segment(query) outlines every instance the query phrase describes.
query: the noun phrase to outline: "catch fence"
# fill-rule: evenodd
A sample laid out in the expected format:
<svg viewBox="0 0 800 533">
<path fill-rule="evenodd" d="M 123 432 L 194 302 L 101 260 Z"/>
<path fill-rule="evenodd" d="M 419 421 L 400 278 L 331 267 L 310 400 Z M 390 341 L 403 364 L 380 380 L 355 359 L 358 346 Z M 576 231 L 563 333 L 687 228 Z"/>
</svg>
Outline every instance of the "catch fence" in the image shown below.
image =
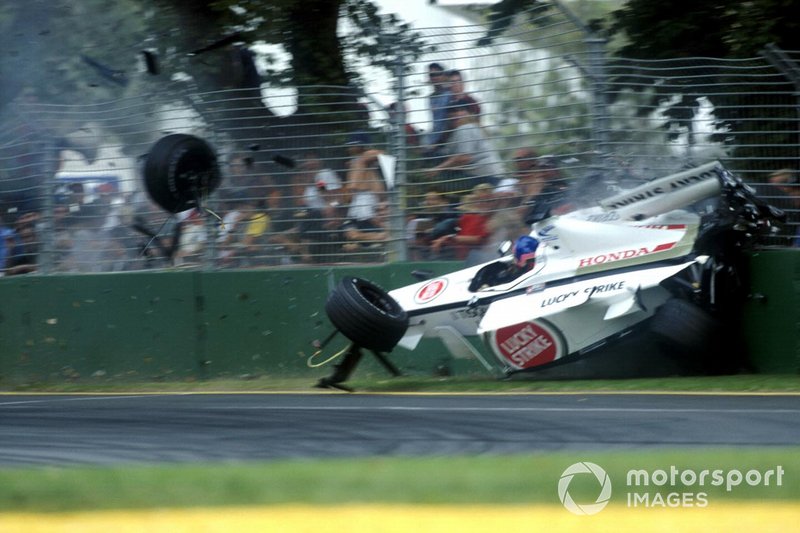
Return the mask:
<svg viewBox="0 0 800 533">
<path fill-rule="evenodd" d="M 614 58 L 603 39 L 586 31 L 573 17 L 551 15 L 538 21 L 521 23 L 491 42 L 481 42 L 487 31 L 480 25 L 417 30 L 424 54 L 413 54 L 403 36 L 395 36 L 393 69 L 368 68 L 352 57 L 352 67 L 360 70 L 359 88 L 321 87 L 282 88 L 266 83 L 259 89 L 200 92 L 186 75 L 157 83 L 141 72 L 141 81 L 112 101 L 78 105 L 58 105 L 22 96 L 0 115 L 0 211 L 4 245 L 0 250 L 7 274 L 108 272 L 178 267 L 212 269 L 428 259 L 480 259 L 492 256 L 498 242 L 525 233 L 524 207 L 535 194 L 565 193 L 589 178 L 599 184 L 598 196 L 716 158 L 758 189 L 763 197 L 787 211 L 789 222 L 767 245 L 793 246 L 800 227 L 800 184 L 796 183 L 800 153 L 800 52 L 768 48 L 758 57 L 736 60 L 697 58 L 650 61 Z M 187 133 L 206 139 L 216 150 L 225 180 L 200 210 L 170 216 L 151 201 L 142 184 L 142 165 L 153 142 L 170 133 Z M 437 83 L 451 83 L 456 75 L 479 107 L 453 104 L 453 93 L 437 104 L 428 71 L 436 63 L 445 71 Z M 480 238 L 454 243 L 445 237 L 466 226 L 465 214 L 484 216 Z M 788 168 L 787 183 L 770 183 L 770 175 Z M 574 205 L 587 205 L 597 198 L 572 198 Z"/>
</svg>

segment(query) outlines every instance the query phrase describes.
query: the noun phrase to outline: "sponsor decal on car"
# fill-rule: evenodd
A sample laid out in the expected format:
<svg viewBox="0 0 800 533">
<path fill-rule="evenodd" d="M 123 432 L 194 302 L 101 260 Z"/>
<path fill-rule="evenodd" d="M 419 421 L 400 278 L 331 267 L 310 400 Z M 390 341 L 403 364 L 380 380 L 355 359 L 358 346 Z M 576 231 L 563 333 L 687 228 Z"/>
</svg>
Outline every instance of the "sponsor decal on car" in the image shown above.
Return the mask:
<svg viewBox="0 0 800 533">
<path fill-rule="evenodd" d="M 645 225 L 638 225 L 633 227 L 646 229 L 669 230 L 685 230 L 688 226 L 685 224 L 649 224 Z"/>
<path fill-rule="evenodd" d="M 698 183 L 717 178 L 716 167 L 713 167 L 708 170 L 702 171 L 698 173 L 684 173 L 676 174 L 673 179 L 666 183 L 662 180 L 658 180 L 652 187 L 646 188 L 639 188 L 627 195 L 616 196 L 610 201 L 601 202 L 602 206 L 608 209 L 617 209 L 638 202 L 662 195 L 674 192 Z"/>
<path fill-rule="evenodd" d="M 594 222 L 607 222 L 619 220 L 620 216 L 618 212 L 614 211 L 610 211 L 612 212 L 602 213 L 590 215 L 587 217 L 587 221 Z"/>
<path fill-rule="evenodd" d="M 555 329 L 541 321 L 529 321 L 501 328 L 489 333 L 489 344 L 493 351 L 504 361 L 514 368 L 520 370 L 549 363 L 563 356 L 566 348 Z"/>
<path fill-rule="evenodd" d="M 554 305 L 563 303 L 572 298 L 578 297 L 582 293 L 588 294 L 590 297 L 595 295 L 620 291 L 625 288 L 625 280 L 598 285 L 587 286 L 581 290 L 579 285 L 579 288 L 575 290 L 548 297 L 542 299 L 539 305 L 540 308 L 546 308 Z"/>
<path fill-rule="evenodd" d="M 415 304 L 425 304 L 430 302 L 444 292 L 448 284 L 447 278 L 439 278 L 430 281 L 421 287 L 416 293 L 414 297 Z"/>
<path fill-rule="evenodd" d="M 630 259 L 642 256 L 666 251 L 672 249 L 677 243 L 677 241 L 669 243 L 663 243 L 651 248 L 645 247 L 627 249 L 605 253 L 579 259 L 579 263 L 578 268 L 582 268 L 618 261 Z"/>
<path fill-rule="evenodd" d="M 555 228 L 555 225 L 550 224 L 537 231 L 537 235 L 536 235 L 540 242 L 556 240 L 558 239 L 558 236 L 551 233 Z"/>
</svg>

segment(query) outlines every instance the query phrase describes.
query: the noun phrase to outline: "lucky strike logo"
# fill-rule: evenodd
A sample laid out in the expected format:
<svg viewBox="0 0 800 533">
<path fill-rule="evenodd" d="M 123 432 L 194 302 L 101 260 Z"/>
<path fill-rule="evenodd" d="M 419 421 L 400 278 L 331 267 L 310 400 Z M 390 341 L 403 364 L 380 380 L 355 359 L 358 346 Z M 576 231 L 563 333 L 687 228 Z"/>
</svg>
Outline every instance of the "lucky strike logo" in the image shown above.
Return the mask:
<svg viewBox="0 0 800 533">
<path fill-rule="evenodd" d="M 492 341 L 492 346 L 496 353 L 505 359 L 515 368 L 522 369 L 533 367 L 554 361 L 562 355 L 563 348 L 554 331 L 540 322 L 530 321 L 498 329 L 494 334 Z"/>
<path fill-rule="evenodd" d="M 414 301 L 419 304 L 424 304 L 430 302 L 444 292 L 448 283 L 446 279 L 442 278 L 429 281 L 418 290 L 414 297 Z"/>
</svg>

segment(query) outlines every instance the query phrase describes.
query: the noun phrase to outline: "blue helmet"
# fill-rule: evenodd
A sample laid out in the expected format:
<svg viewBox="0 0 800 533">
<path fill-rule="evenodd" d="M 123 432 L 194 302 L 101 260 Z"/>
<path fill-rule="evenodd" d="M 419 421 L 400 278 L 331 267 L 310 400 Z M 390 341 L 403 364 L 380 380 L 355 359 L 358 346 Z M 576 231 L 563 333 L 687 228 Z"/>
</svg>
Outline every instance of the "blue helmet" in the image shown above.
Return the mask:
<svg viewBox="0 0 800 533">
<path fill-rule="evenodd" d="M 525 235 L 518 238 L 514 245 L 513 252 L 515 263 L 518 267 L 524 267 L 534 263 L 535 258 L 535 254 L 539 244 L 539 240 L 527 235 Z"/>
</svg>

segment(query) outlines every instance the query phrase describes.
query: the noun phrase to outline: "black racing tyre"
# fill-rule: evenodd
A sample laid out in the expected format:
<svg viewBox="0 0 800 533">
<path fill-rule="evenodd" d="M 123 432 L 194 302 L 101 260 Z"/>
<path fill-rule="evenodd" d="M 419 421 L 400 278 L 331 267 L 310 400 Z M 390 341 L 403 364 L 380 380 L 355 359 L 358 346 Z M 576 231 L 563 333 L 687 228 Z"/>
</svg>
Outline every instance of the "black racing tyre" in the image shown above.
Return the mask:
<svg viewBox="0 0 800 533">
<path fill-rule="evenodd" d="M 680 350 L 685 353 L 703 353 L 713 348 L 714 341 L 720 330 L 720 322 L 702 308 L 688 301 L 678 298 L 672 298 L 657 309 L 650 323 L 650 332 L 669 345 Z"/>
<path fill-rule="evenodd" d="M 367 280 L 353 277 L 347 277 L 342 279 L 326 300 L 325 311 L 333 325 L 343 334 L 355 344 L 374 351 L 385 352 L 391 351 L 406 332 L 409 320 L 406 311 L 382 288 Z"/>
<path fill-rule="evenodd" d="M 174 213 L 198 206 L 201 201 L 217 188 L 221 181 L 221 176 L 215 152 L 208 143 L 197 137 L 185 134 L 170 134 L 157 141 L 147 154 L 144 166 L 144 180 L 146 190 L 155 203 L 167 211 Z"/>
</svg>

